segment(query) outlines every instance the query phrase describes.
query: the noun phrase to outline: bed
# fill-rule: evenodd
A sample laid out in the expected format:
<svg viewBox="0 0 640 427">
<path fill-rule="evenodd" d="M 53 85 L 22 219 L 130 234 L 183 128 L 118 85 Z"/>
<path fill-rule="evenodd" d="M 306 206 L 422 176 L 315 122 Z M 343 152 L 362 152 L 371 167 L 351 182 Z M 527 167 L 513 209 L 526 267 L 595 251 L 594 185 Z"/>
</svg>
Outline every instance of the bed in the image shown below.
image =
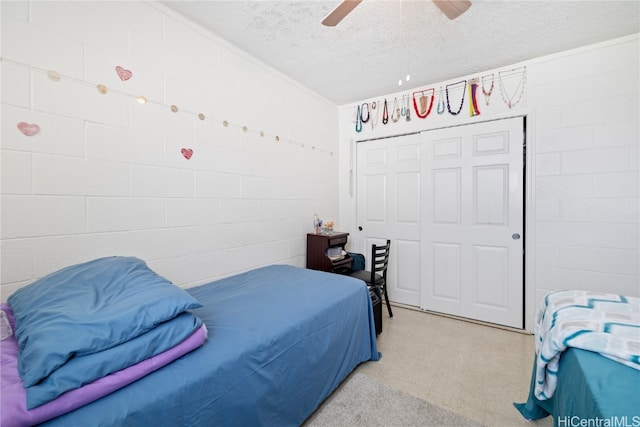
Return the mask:
<svg viewBox="0 0 640 427">
<path fill-rule="evenodd" d="M 534 420 L 553 415 L 555 427 L 585 425 L 640 426 L 640 299 L 611 294 L 582 291 L 558 291 L 547 295 L 543 305 L 538 311 L 536 323 L 536 351 L 528 399 L 523 403 L 515 403 L 516 407 L 525 419 Z"/>
<path fill-rule="evenodd" d="M 370 297 L 364 282 L 349 277 L 284 265 L 271 265 L 183 291 L 172 285 L 171 291 L 179 289 L 185 302 L 174 317 L 186 316 L 189 327 L 177 340 L 178 344 L 163 345 L 150 356 L 126 368 L 90 381 L 35 408 L 21 410 L 22 419 L 10 418 L 6 412 L 15 412 L 16 403 L 7 396 L 5 375 L 8 343 L 14 341 L 20 350 L 20 312 L 31 302 L 19 295 L 5 307 L 12 318 L 16 314 L 15 335 L 2 341 L 2 426 L 42 423 L 51 426 L 125 426 L 156 425 L 160 426 L 239 425 L 270 425 L 287 426 L 300 425 L 358 364 L 379 359 Z M 170 351 L 182 353 L 159 367 L 147 368 L 147 372 L 119 387 L 80 405 L 63 402 L 69 412 L 57 414 L 51 419 L 24 419 L 40 408 L 74 393 L 85 395 L 83 388 L 91 386 L 155 358 L 164 357 Z M 109 269 L 113 263 L 132 262 L 151 274 L 141 260 L 124 257 L 100 259 Z M 28 375 L 20 376 L 24 385 L 35 381 Z M 14 386 L 16 369 L 20 374 L 20 367 L 13 356 Z M 187 349 L 179 347 L 189 340 L 193 341 Z M 173 322 L 173 318 L 159 324 Z"/>
</svg>

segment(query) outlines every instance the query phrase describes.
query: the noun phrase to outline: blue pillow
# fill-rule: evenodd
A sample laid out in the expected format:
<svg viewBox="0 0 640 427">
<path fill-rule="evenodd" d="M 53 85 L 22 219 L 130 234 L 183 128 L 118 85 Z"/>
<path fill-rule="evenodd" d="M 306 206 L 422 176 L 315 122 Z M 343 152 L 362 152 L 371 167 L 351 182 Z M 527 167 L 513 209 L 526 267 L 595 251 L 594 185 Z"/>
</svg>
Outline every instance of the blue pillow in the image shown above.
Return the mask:
<svg viewBox="0 0 640 427">
<path fill-rule="evenodd" d="M 15 334 L 19 348 L 18 370 L 26 388 L 41 381 L 73 357 L 91 354 L 108 349 L 144 334 L 160 323 L 171 319 L 186 310 L 201 307 L 200 303 L 185 291 L 150 270 L 144 261 L 131 257 L 108 257 L 68 267 L 44 277 L 15 292 L 7 301 L 14 313 L 16 323 Z"/>
</svg>

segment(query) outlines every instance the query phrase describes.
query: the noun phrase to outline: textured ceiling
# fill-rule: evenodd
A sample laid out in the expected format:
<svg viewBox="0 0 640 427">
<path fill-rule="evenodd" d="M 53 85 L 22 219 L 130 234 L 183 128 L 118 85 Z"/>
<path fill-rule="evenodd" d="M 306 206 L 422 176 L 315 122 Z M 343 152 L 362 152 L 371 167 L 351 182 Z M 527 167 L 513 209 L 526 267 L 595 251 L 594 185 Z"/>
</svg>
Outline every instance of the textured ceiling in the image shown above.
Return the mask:
<svg viewBox="0 0 640 427">
<path fill-rule="evenodd" d="M 161 3 L 195 22 L 338 105 L 346 104 L 398 91 L 398 80 L 410 73 L 411 81 L 404 84 L 403 89 L 423 86 L 510 65 L 533 58 L 640 32 L 640 1 L 515 1 L 473 0 L 472 8 L 452 22 L 429 0 L 365 0 L 336 27 L 324 27 L 320 22 L 341 1 L 207 1 L 191 0 L 187 1 L 165 1 Z"/>
</svg>

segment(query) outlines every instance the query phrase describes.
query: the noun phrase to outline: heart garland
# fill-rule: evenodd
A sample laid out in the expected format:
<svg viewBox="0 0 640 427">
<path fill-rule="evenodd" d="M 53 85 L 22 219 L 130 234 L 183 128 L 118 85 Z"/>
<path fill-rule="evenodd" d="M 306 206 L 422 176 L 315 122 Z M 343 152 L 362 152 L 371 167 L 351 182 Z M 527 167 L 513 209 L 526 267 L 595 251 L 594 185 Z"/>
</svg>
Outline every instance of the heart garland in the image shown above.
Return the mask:
<svg viewBox="0 0 640 427">
<path fill-rule="evenodd" d="M 34 136 L 40 132 L 41 128 L 36 123 L 18 122 L 17 127 L 22 134 L 28 137 Z M 133 78 L 133 72 L 119 65 L 115 66 L 116 73 L 123 82 Z M 47 70 L 47 76 L 52 81 L 57 82 L 69 76 L 65 76 L 54 70 Z M 97 84 L 96 87 L 100 94 L 105 95 L 109 94 L 109 88 L 103 84 Z M 188 160 L 193 156 L 193 149 L 182 148 L 181 154 Z M 289 143 L 298 145 L 304 149 L 305 145 L 295 141 L 289 140 Z M 140 103 L 145 103 L 147 99 L 143 96 L 136 97 Z M 196 116 L 202 121 L 205 120 L 205 114 L 200 113 Z M 171 111 L 177 113 L 179 110 L 177 106 L 171 105 Z M 225 120 L 221 123 L 228 128 L 231 124 Z M 277 142 L 282 139 L 276 134 L 273 139 Z M 242 127 L 243 132 L 249 132 L 249 127 Z M 259 133 L 260 137 L 264 137 L 266 132 L 260 131 Z M 312 149 L 317 149 L 313 145 Z M 333 156 L 333 151 L 329 153 Z"/>
<path fill-rule="evenodd" d="M 116 66 L 116 71 L 119 77 L 122 81 L 126 81 L 130 79 L 132 76 L 132 71 L 125 69 L 124 68 L 120 66 Z"/>
<path fill-rule="evenodd" d="M 40 127 L 36 124 L 30 124 L 26 122 L 18 122 L 17 127 L 20 131 L 24 135 L 29 137 L 35 135 L 39 132 L 40 132 Z"/>
<path fill-rule="evenodd" d="M 192 157 L 193 153 L 193 151 L 192 149 L 182 148 L 181 151 L 182 155 L 188 160 Z"/>
</svg>

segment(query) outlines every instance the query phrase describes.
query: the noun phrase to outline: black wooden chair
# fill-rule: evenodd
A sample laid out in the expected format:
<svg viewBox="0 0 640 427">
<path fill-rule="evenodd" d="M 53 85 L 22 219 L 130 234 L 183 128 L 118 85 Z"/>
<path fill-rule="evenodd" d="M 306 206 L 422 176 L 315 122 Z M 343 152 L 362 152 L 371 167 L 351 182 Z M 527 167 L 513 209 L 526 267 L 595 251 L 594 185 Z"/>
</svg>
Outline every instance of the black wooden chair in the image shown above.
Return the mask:
<svg viewBox="0 0 640 427">
<path fill-rule="evenodd" d="M 390 317 L 394 317 L 392 311 L 388 297 L 387 288 L 387 270 L 389 258 L 390 244 L 390 240 L 387 240 L 385 245 L 372 245 L 371 258 L 371 270 L 364 270 L 354 271 L 350 273 L 350 276 L 360 279 L 366 282 L 368 286 L 380 289 L 381 293 L 384 297 L 388 311 Z"/>
</svg>

